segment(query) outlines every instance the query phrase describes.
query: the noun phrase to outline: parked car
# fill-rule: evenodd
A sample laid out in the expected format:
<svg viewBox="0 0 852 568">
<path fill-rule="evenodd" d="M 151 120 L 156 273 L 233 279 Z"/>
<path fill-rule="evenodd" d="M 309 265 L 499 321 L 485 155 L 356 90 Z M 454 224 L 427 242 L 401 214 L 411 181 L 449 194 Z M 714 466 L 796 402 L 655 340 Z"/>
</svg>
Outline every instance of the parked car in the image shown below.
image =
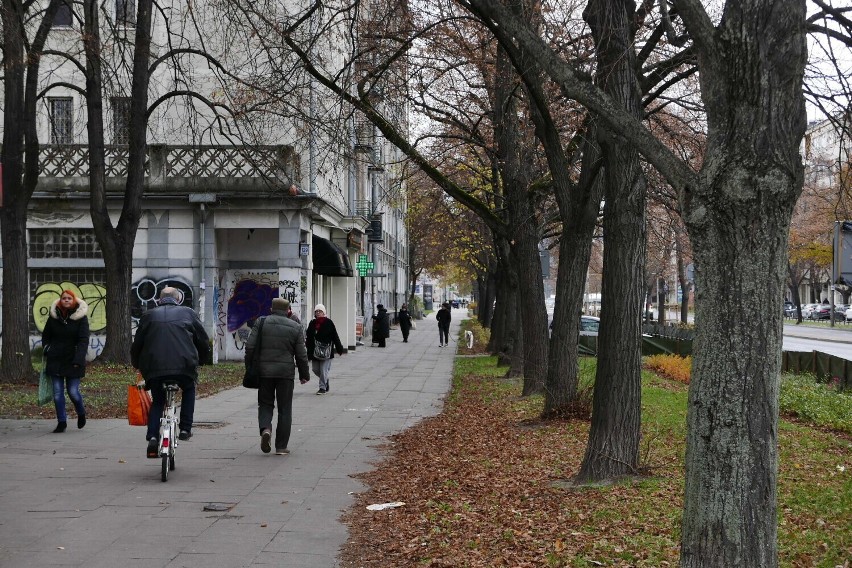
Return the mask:
<svg viewBox="0 0 852 568">
<path fill-rule="evenodd" d="M 820 306 L 820 304 L 809 303 L 802 306 L 802 315 L 803 319 L 809 319 L 811 311 L 816 308 Z"/>
<path fill-rule="evenodd" d="M 831 309 L 830 305 L 826 304 L 819 304 L 809 312 L 808 319 L 815 320 L 826 320 L 831 318 Z"/>
<path fill-rule="evenodd" d="M 848 322 L 852 321 L 852 306 L 850 306 L 845 312 L 845 321 Z"/>
<path fill-rule="evenodd" d="M 786 317 L 793 317 L 796 311 L 796 307 L 794 303 L 790 301 L 785 301 L 783 308 L 783 315 Z"/>
<path fill-rule="evenodd" d="M 598 317 L 582 315 L 581 318 L 581 323 L 580 336 L 590 336 L 597 337 L 600 323 L 600 319 Z"/>
</svg>

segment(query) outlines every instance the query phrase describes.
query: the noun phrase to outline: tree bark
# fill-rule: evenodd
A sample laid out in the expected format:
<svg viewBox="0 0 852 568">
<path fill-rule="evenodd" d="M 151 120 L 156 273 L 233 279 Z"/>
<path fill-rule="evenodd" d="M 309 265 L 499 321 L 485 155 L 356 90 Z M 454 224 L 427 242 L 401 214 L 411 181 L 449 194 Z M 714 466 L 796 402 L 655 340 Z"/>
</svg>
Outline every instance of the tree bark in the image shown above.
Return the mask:
<svg viewBox="0 0 852 568">
<path fill-rule="evenodd" d="M 113 227 L 106 201 L 105 178 L 106 174 L 104 138 L 102 87 L 102 67 L 98 15 L 98 2 L 87 0 L 85 4 L 87 83 L 87 101 L 90 156 L 90 208 L 95 234 L 103 251 L 108 293 L 106 298 L 107 312 L 106 342 L 98 360 L 126 364 L 130 362 L 131 333 L 129 295 L 132 279 L 132 255 L 141 214 L 146 152 L 147 111 L 149 76 L 150 40 L 152 0 L 139 0 L 135 34 L 133 72 L 131 91 L 131 121 L 129 129 L 128 171 L 122 211 L 117 227 Z"/>
<path fill-rule="evenodd" d="M 708 117 L 708 143 L 698 187 L 684 195 L 684 216 L 694 248 L 697 275 L 696 332 L 689 397 L 685 495 L 681 545 L 682 567 L 777 566 L 777 423 L 783 323 L 777 308 L 783 300 L 786 277 L 788 234 L 792 211 L 803 185 L 803 168 L 798 149 L 807 124 L 802 87 L 806 56 L 805 2 L 754 0 L 745 7 L 729 5 L 715 35 L 703 37 L 701 86 Z M 685 13 L 688 24 L 693 24 L 690 11 Z M 766 307 L 773 309 L 773 317 L 766 317 Z"/>
<path fill-rule="evenodd" d="M 3 202 L 0 208 L 0 234 L 3 257 L 2 352 L 0 359 L 0 382 L 27 382 L 35 378 L 31 360 L 29 338 L 29 317 L 30 293 L 28 288 L 27 215 L 29 202 L 37 185 L 39 168 L 39 143 L 36 126 L 36 108 L 41 55 L 60 1 L 52 0 L 45 11 L 32 42 L 27 36 L 27 25 L 32 15 L 20 0 L 3 0 L 2 9 L 4 69 L 4 122 L 2 155 L 0 161 L 2 165 Z"/>
<path fill-rule="evenodd" d="M 602 128 L 598 130 L 605 163 L 604 256 L 601 304 L 601 324 L 598 339 L 598 359 L 589 442 L 578 476 L 580 482 L 599 481 L 637 472 L 641 410 L 641 312 L 645 258 L 645 203 L 646 185 L 637 150 L 612 131 Z M 629 7 L 632 3 L 618 0 L 591 0 L 583 14 L 595 38 L 598 67 L 597 77 L 603 89 L 620 105 L 637 118 L 643 114 L 640 91 L 635 69 L 635 55 Z"/>
<path fill-rule="evenodd" d="M 520 90 L 519 78 L 504 50 L 498 47 L 493 99 L 495 140 L 500 161 L 500 172 L 503 192 L 506 200 L 509 220 L 508 235 L 513 265 L 517 267 L 518 282 L 525 293 L 516 295 L 519 325 L 518 339 L 522 341 L 523 381 L 522 395 L 526 396 L 543 392 L 547 361 L 547 317 L 544 302 L 544 290 L 538 249 L 539 237 L 539 223 L 528 194 L 532 179 L 532 146 L 534 142 L 532 132 L 527 132 L 518 124 L 520 109 L 518 94 Z"/>
</svg>

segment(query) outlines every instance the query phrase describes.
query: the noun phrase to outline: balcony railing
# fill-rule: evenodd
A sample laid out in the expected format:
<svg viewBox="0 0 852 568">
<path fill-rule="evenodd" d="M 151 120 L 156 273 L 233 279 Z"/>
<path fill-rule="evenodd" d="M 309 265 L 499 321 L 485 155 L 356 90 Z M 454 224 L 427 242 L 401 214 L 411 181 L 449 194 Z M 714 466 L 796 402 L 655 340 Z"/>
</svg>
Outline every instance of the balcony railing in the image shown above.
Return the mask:
<svg viewBox="0 0 852 568">
<path fill-rule="evenodd" d="M 354 216 L 359 216 L 367 218 L 373 213 L 371 200 L 354 200 L 352 204 L 353 212 Z"/>
<path fill-rule="evenodd" d="M 298 163 L 291 146 L 192 146 L 148 145 L 145 165 L 145 175 L 154 178 L 234 178 L 297 179 Z M 89 147 L 85 145 L 42 145 L 40 153 L 40 177 L 68 178 L 89 176 Z M 105 151 L 107 177 L 126 177 L 129 154 L 128 146 L 106 146 Z"/>
</svg>

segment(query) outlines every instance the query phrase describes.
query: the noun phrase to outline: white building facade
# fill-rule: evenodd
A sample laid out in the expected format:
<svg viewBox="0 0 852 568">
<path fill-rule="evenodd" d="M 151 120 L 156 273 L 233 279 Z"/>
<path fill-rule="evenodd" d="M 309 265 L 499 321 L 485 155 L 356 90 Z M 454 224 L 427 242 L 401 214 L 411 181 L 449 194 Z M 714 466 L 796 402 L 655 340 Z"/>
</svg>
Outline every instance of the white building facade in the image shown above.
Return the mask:
<svg viewBox="0 0 852 568">
<path fill-rule="evenodd" d="M 392 149 L 375 135 L 367 148 L 360 144 L 353 117 L 340 119 L 349 134 L 334 138 L 315 125 L 333 105 L 314 83 L 297 87 L 311 103 L 303 117 L 293 116 L 253 123 L 250 116 L 237 126 L 251 132 L 250 143 L 240 143 L 203 122 L 203 108 L 198 119 L 185 98 L 156 108 L 149 123 L 143 213 L 134 247 L 132 290 L 107 291 L 103 258 L 93 232 L 89 210 L 86 102 L 81 93 L 70 85 L 85 85 L 79 70 L 63 61 L 46 58 L 42 66 L 44 96 L 38 106 L 42 174 L 31 204 L 27 235 L 31 304 L 31 346 L 37 348 L 49 306 L 66 287 L 76 290 L 90 305 L 91 358 L 103 348 L 107 317 L 105 299 L 111 293 L 130 294 L 134 323 L 167 284 L 183 290 L 185 304 L 197 310 L 214 344 L 214 360 L 241 360 L 253 320 L 269 313 L 273 297 L 286 297 L 305 325 L 313 316 L 314 304 L 323 303 L 335 323 L 345 347 L 355 349 L 376 303 L 386 303 L 391 310 L 404 295 L 407 269 L 404 201 L 387 199 L 391 188 L 402 194 L 399 173 L 386 161 Z M 118 71 L 105 92 L 108 197 L 114 225 L 120 216 L 126 172 L 129 82 Z M 103 4 L 105 46 L 113 33 L 133 39 L 135 1 L 111 0 Z M 62 11 L 49 41 L 53 49 L 73 52 L 80 38 L 79 4 Z M 175 43 L 165 27 L 186 16 L 187 3 L 174 1 L 170 11 L 154 11 L 152 59 Z M 188 67 L 181 76 L 186 88 L 225 99 L 207 66 Z M 152 74 L 149 101 L 176 87 L 174 67 Z M 362 277 L 355 266 L 361 254 L 373 260 L 374 270 Z M 222 60 L 258 62 L 254 54 L 220 53 Z M 228 37 L 206 37 L 203 45 L 234 45 Z M 225 33 L 224 28 L 210 25 L 205 33 Z M 191 33 L 179 40 L 193 46 Z M 116 49 L 106 57 L 127 57 Z M 369 232 L 381 226 L 381 237 Z"/>
</svg>

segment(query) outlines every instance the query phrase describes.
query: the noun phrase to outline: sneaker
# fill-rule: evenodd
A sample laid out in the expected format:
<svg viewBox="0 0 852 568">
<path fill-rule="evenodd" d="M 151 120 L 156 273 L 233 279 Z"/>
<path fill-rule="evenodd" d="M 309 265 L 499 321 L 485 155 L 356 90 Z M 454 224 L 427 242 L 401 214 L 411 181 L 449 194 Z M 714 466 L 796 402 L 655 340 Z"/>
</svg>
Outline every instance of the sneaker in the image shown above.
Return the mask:
<svg viewBox="0 0 852 568">
<path fill-rule="evenodd" d="M 261 435 L 261 450 L 265 453 L 269 453 L 271 450 L 271 446 L 270 442 L 271 438 L 271 432 L 268 430 L 264 430 Z"/>
<path fill-rule="evenodd" d="M 182 441 L 186 441 L 190 439 L 192 437 L 192 433 L 190 431 L 182 430 L 181 430 L 178 436 L 178 439 Z"/>
<path fill-rule="evenodd" d="M 276 455 L 286 455 L 290 454 L 290 451 L 288 449 L 284 448 L 285 449 L 276 449 Z"/>
<path fill-rule="evenodd" d="M 325 389 L 320 388 L 317 392 L 316 394 L 318 395 L 322 395 L 326 394 L 327 390 Z"/>
<path fill-rule="evenodd" d="M 84 415 L 79 415 L 77 421 L 77 425 L 78 429 L 82 429 L 86 424 L 86 416 Z"/>
<path fill-rule="evenodd" d="M 159 456 L 158 440 L 152 437 L 148 442 L 146 454 L 147 458 L 157 459 Z"/>
</svg>

